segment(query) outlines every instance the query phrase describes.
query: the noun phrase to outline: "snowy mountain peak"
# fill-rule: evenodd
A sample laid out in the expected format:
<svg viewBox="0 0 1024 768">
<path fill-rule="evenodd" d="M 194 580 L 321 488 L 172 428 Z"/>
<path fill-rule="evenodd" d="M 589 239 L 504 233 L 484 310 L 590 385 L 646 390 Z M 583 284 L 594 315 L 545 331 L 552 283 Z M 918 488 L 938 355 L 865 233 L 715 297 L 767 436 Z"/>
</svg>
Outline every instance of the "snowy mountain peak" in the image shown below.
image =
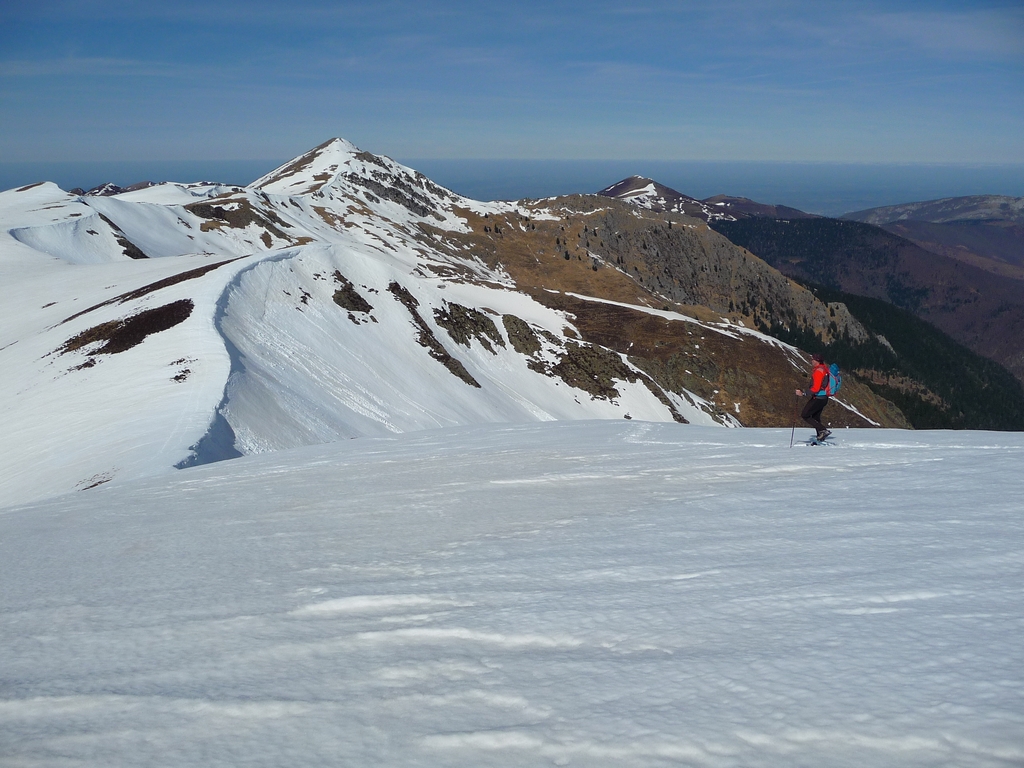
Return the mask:
<svg viewBox="0 0 1024 768">
<path fill-rule="evenodd" d="M 92 196 L 111 196 L 119 194 L 125 191 L 125 189 L 111 182 L 106 182 L 91 189 L 84 193 L 84 194 Z"/>
<path fill-rule="evenodd" d="M 706 221 L 721 219 L 733 220 L 735 218 L 722 209 L 686 195 L 646 177 L 634 175 L 609 186 L 597 193 L 602 196 L 615 198 L 655 212 L 668 212 L 679 213 Z"/>
<path fill-rule="evenodd" d="M 249 189 L 265 194 L 308 197 L 337 202 L 347 207 L 351 203 L 360 204 L 375 213 L 395 222 L 406 220 L 430 221 L 435 225 L 444 222 L 459 229 L 463 226 L 452 211 L 453 204 L 473 208 L 473 203 L 432 182 L 422 174 L 389 158 L 362 150 L 344 139 L 336 138 L 324 143 L 252 183 Z"/>
<path fill-rule="evenodd" d="M 286 163 L 253 182 L 250 187 L 271 193 L 297 195 L 309 193 L 318 190 L 336 178 L 342 167 L 347 165 L 361 151 L 354 145 L 343 138 L 333 138 Z"/>
</svg>

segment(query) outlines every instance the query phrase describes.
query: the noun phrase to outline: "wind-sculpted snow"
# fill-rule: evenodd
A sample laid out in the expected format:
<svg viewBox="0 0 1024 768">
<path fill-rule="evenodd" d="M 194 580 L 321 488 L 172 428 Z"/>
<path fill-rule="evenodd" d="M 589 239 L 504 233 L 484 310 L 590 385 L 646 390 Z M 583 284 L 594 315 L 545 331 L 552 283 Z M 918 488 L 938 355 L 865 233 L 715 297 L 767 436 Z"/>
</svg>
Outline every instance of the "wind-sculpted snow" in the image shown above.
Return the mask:
<svg viewBox="0 0 1024 768">
<path fill-rule="evenodd" d="M 133 261 L 125 272 L 125 262 L 75 266 L 52 260 L 43 268 L 7 269 L 15 279 L 0 282 L 0 303 L 6 311 L 0 329 L 0 388 L 7 406 L 0 457 L 6 471 L 0 476 L 0 506 L 75 490 L 103 482 L 170 471 L 207 432 L 229 372 L 229 358 L 211 320 L 225 281 L 245 263 L 198 256 Z"/>
<path fill-rule="evenodd" d="M 129 254 L 146 257 L 121 231 L 102 215 L 90 212 L 67 221 L 35 227 L 24 227 L 11 230 L 10 235 L 18 241 L 40 251 L 75 264 L 100 263 L 132 258 Z"/>
<path fill-rule="evenodd" d="M 671 411 L 641 381 L 620 381 L 617 399 L 599 398 L 556 377 L 538 373 L 538 362 L 557 366 L 569 342 L 562 337 L 567 318 L 516 291 L 431 277 L 411 280 L 402 258 L 368 260 L 339 247 L 305 247 L 292 255 L 258 261 L 242 272 L 226 295 L 218 326 L 237 354 L 221 411 L 234 432 L 239 451 L 255 453 L 344 438 L 486 422 L 591 418 L 673 419 Z M 521 354 L 502 334 L 508 328 L 492 324 L 502 343 L 491 343 L 477 336 L 466 338 L 442 324 L 451 306 L 486 307 L 496 317 L 513 316 L 547 337 L 535 354 Z M 372 308 L 358 319 L 334 297 L 347 284 Z M 698 405 L 679 406 L 689 420 L 712 422 Z"/>
<path fill-rule="evenodd" d="M 84 492 L 0 513 L 0 746 L 4 765 L 62 766 L 163 765 L 709 766 L 1002 768 L 1024 762 L 1024 601 L 1021 594 L 1024 528 L 1019 512 L 1024 439 L 1013 433 L 842 430 L 836 448 L 788 448 L 789 430 L 728 430 L 619 420 L 462 428 L 352 441 L 242 459 Z"/>
</svg>

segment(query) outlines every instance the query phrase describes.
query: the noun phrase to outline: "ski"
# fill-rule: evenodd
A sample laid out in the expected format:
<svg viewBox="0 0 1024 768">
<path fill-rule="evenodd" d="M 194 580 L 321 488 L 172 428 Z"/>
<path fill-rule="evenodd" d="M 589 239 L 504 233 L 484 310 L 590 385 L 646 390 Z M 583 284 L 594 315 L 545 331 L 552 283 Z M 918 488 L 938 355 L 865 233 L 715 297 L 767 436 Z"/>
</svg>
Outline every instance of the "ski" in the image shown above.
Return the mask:
<svg viewBox="0 0 1024 768">
<path fill-rule="evenodd" d="M 831 437 L 820 440 L 812 437 L 805 441 L 801 441 L 806 445 L 811 446 L 834 446 L 837 444 Z"/>
</svg>

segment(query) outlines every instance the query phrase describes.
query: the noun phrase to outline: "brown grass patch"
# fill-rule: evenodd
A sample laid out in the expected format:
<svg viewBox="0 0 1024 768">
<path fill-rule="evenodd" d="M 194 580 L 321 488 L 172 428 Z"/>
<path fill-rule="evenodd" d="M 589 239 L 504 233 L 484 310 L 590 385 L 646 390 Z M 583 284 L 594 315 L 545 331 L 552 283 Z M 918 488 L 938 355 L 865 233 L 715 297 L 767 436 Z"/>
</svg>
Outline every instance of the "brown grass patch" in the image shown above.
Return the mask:
<svg viewBox="0 0 1024 768">
<path fill-rule="evenodd" d="M 182 299 L 163 306 L 149 309 L 119 320 L 105 322 L 90 328 L 69 339 L 57 350 L 59 354 L 75 351 L 90 345 L 103 342 L 101 346 L 88 352 L 90 356 L 101 354 L 116 354 L 127 350 L 141 343 L 147 336 L 166 330 L 179 324 L 190 316 L 194 308 L 193 302 L 189 299 Z"/>
</svg>

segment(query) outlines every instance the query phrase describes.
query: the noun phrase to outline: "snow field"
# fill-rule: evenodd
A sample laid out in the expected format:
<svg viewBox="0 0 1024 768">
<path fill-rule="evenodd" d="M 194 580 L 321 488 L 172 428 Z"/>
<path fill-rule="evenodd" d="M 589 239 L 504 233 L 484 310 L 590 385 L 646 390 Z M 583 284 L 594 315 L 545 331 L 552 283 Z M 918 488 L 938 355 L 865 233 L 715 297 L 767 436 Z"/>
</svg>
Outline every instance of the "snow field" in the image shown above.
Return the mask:
<svg viewBox="0 0 1024 768">
<path fill-rule="evenodd" d="M 125 476 L 133 477 L 169 471 L 207 431 L 213 411 L 221 398 L 231 362 L 213 325 L 214 310 L 225 280 L 245 262 L 227 264 L 199 277 L 124 303 L 114 302 L 68 320 L 79 311 L 172 275 L 218 262 L 216 258 L 196 256 L 136 261 L 129 273 L 116 263 L 82 266 L 58 265 L 55 270 L 43 269 L 0 288 L 5 306 L 22 310 L 10 313 L 16 336 L 0 347 L 0 389 L 9 405 L 4 425 L 6 439 L 0 446 L 0 459 L 7 471 L 0 477 L 0 505 L 14 504 Z M 87 348 L 58 355 L 61 346 L 82 331 L 184 298 L 192 299 L 195 309 L 183 323 L 155 334 L 123 353 L 94 356 L 91 368 Z"/>
<path fill-rule="evenodd" d="M 343 442 L 238 459 L 0 511 L 0 680 L 0 762 L 6 765 L 373 765 L 1009 766 L 1024 762 L 1023 525 L 1019 512 L 1024 437 L 1017 434 L 842 430 L 836 449 L 788 448 L 789 430 L 735 430 L 619 420 L 466 427 Z"/>
</svg>

